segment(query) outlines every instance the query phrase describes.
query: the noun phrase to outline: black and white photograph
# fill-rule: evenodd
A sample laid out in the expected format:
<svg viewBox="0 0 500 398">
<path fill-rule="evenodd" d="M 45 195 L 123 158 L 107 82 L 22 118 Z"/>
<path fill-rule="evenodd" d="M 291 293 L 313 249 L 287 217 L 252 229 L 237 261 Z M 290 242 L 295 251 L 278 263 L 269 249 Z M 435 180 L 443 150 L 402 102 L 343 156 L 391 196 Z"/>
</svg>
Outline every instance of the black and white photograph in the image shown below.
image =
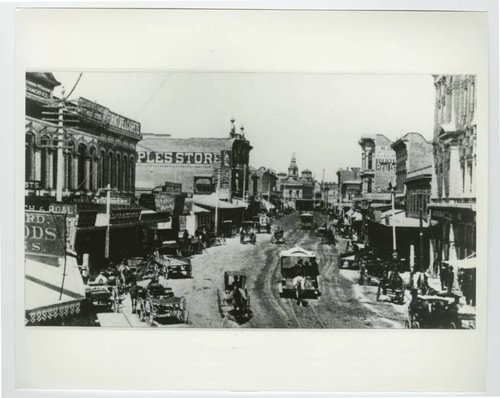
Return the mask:
<svg viewBox="0 0 500 398">
<path fill-rule="evenodd" d="M 207 72 L 159 71 L 155 72 L 32 70 L 25 73 L 25 257 L 24 302 L 26 326 L 129 328 L 416 329 L 476 329 L 476 192 L 477 134 L 477 95 L 476 74 L 383 74 Z"/>
<path fill-rule="evenodd" d="M 272 396 L 278 392 L 311 393 L 470 393 L 491 391 L 495 353 L 498 266 L 496 260 L 498 137 L 498 80 L 491 76 L 491 61 L 498 61 L 491 30 L 499 20 L 491 0 L 472 2 L 462 10 L 453 0 L 412 6 L 386 0 L 363 5 L 333 0 L 340 8 L 315 0 L 305 3 L 289 0 L 278 9 L 261 8 L 264 4 L 195 3 L 149 2 L 130 8 L 113 3 L 11 6 L 13 43 L 11 70 L 5 74 L 8 101 L 0 109 L 3 117 L 4 202 L 2 208 L 2 334 L 4 382 L 13 396 L 103 396 L 224 393 Z"/>
</svg>

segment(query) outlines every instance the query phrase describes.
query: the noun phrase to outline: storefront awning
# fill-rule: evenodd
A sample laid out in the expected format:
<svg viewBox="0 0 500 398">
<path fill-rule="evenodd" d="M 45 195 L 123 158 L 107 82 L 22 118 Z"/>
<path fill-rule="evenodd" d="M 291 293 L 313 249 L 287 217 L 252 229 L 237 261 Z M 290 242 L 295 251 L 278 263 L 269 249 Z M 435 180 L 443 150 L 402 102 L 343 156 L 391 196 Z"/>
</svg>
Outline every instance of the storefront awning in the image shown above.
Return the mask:
<svg viewBox="0 0 500 398">
<path fill-rule="evenodd" d="M 64 276 L 64 259 L 60 259 L 60 266 L 53 266 L 28 258 L 25 261 L 25 313 L 27 322 L 32 323 L 69 315 L 80 312 L 80 303 L 85 297 L 85 287 L 79 270 L 75 258 L 67 255 L 66 264 L 66 272 Z"/>
<path fill-rule="evenodd" d="M 193 201 L 195 205 L 206 207 L 214 208 L 218 205 L 219 209 L 243 209 L 247 207 L 247 204 L 243 203 L 240 204 L 236 203 L 231 203 L 223 201 L 218 199 L 216 194 L 209 195 L 193 195 Z"/>
<path fill-rule="evenodd" d="M 455 268 L 467 269 L 471 269 L 476 268 L 476 257 L 472 257 L 474 258 L 468 258 L 460 260 L 443 260 L 443 263 L 446 263 L 450 265 Z"/>
<path fill-rule="evenodd" d="M 193 205 L 192 210 L 194 214 L 205 213 L 210 213 L 210 211 L 201 207 L 197 206 L 198 205 Z"/>
<path fill-rule="evenodd" d="M 412 218 L 406 217 L 405 212 L 406 211 L 396 210 L 394 219 L 392 215 L 392 210 L 381 213 L 381 220 L 376 223 L 389 227 L 392 227 L 394 224 L 396 227 L 407 228 L 420 228 L 420 220 L 417 218 Z M 425 228 L 436 225 L 438 222 L 432 219 L 429 224 L 424 218 L 422 225 Z"/>
</svg>

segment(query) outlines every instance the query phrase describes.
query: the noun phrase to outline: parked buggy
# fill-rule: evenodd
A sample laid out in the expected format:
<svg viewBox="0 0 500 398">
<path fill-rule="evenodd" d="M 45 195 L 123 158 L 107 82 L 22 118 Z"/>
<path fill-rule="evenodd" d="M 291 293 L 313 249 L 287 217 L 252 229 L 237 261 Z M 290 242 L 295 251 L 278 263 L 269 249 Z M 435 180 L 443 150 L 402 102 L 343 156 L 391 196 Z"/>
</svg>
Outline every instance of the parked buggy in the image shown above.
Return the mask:
<svg viewBox="0 0 500 398">
<path fill-rule="evenodd" d="M 279 262 L 281 274 L 281 281 L 278 288 L 280 297 L 285 298 L 295 298 L 300 305 L 305 299 L 318 299 L 321 295 L 319 288 L 319 269 L 315 253 L 310 251 L 305 250 L 299 247 L 294 248 L 280 252 L 279 257 Z"/>
<path fill-rule="evenodd" d="M 285 244 L 284 231 L 280 226 L 279 228 L 275 230 L 272 237 L 271 238 L 271 243 L 280 244 Z"/>
<path fill-rule="evenodd" d="M 163 243 L 162 247 L 158 249 L 158 257 L 154 259 L 158 263 L 159 269 L 163 270 L 165 278 L 183 276 L 188 278 L 192 278 L 192 270 L 191 259 L 181 256 L 180 248 L 176 241 L 167 241 Z"/>
<path fill-rule="evenodd" d="M 381 294 L 390 296 L 392 300 L 400 304 L 404 304 L 405 285 L 402 278 L 396 270 L 388 270 L 381 279 L 378 286 L 376 299 L 380 302 Z"/>
<path fill-rule="evenodd" d="M 256 236 L 254 228 L 254 222 L 252 221 L 245 221 L 244 223 L 243 221 L 240 231 L 240 243 L 244 244 L 248 243 L 255 244 L 256 242 Z"/>
<path fill-rule="evenodd" d="M 114 312 L 121 312 L 126 294 L 125 286 L 121 283 L 117 272 L 113 270 L 106 271 L 103 271 L 103 274 L 107 279 L 106 283 L 92 282 L 88 283 L 85 290 L 86 298 L 93 306 L 105 308 Z"/>
<path fill-rule="evenodd" d="M 233 225 L 231 220 L 227 220 L 222 222 L 221 227 L 222 236 L 225 238 L 232 238 L 234 235 L 233 229 Z"/>
<path fill-rule="evenodd" d="M 259 234 L 263 232 L 267 233 L 271 233 L 271 223 L 269 217 L 263 213 L 261 215 L 254 217 L 255 226 L 256 230 Z"/>
<path fill-rule="evenodd" d="M 187 303 L 185 297 L 175 297 L 172 289 L 164 286 L 155 279 L 146 288 L 139 291 L 139 296 L 137 299 L 136 312 L 141 322 L 144 321 L 150 326 L 157 326 L 160 319 L 174 319 L 181 323 L 188 323 L 189 314 L 188 316 Z"/>
<path fill-rule="evenodd" d="M 423 328 L 438 329 L 459 329 L 463 328 L 468 329 L 475 327 L 475 315 L 461 312 L 459 306 L 459 296 L 418 295 L 414 294 L 411 302 L 408 308 L 408 318 L 405 323 L 405 327 L 417 329 Z"/>
<path fill-rule="evenodd" d="M 240 324 L 249 321 L 253 314 L 250 305 L 250 299 L 246 285 L 247 278 L 245 272 L 235 271 L 226 271 L 224 274 L 224 286 L 223 290 L 217 290 L 217 294 L 219 311 L 222 317 L 226 317 Z"/>
</svg>

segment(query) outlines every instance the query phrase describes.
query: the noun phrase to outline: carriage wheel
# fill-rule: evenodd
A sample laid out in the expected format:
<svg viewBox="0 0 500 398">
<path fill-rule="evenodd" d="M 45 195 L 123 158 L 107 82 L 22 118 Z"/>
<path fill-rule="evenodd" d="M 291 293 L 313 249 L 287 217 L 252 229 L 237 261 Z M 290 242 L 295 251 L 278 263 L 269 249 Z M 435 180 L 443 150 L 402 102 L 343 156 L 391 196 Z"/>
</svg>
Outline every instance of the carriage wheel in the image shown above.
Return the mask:
<svg viewBox="0 0 500 398">
<path fill-rule="evenodd" d="M 412 328 L 416 329 L 420 329 L 420 325 L 418 321 L 413 321 L 412 324 Z"/>
<path fill-rule="evenodd" d="M 457 329 L 456 324 L 454 322 L 450 322 L 448 326 L 448 329 Z"/>
<path fill-rule="evenodd" d="M 144 307 L 144 315 L 146 319 L 146 323 L 150 326 L 153 326 L 154 322 L 154 310 L 152 302 L 148 299 L 149 300 L 146 300 Z"/>
<path fill-rule="evenodd" d="M 410 321 L 406 320 L 405 323 L 405 329 L 411 329 L 411 325 Z"/>
<path fill-rule="evenodd" d="M 118 313 L 120 312 L 120 298 L 117 290 L 113 288 L 111 297 L 112 301 L 111 307 L 113 311 L 113 312 Z"/>
<path fill-rule="evenodd" d="M 379 301 L 380 301 L 381 290 L 382 290 L 381 286 L 379 284 L 377 291 L 376 300 Z"/>
<path fill-rule="evenodd" d="M 140 321 L 143 322 L 144 320 L 144 308 L 143 301 L 142 299 L 138 299 L 136 303 L 136 313 Z"/>
</svg>

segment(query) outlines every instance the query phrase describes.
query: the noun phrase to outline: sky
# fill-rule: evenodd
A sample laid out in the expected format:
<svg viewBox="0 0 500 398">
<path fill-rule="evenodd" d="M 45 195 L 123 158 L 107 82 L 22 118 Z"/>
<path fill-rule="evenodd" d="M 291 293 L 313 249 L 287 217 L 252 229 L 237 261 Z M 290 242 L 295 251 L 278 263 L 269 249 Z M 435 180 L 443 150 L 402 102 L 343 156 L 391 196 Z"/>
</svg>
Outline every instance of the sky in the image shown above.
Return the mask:
<svg viewBox="0 0 500 398">
<path fill-rule="evenodd" d="M 265 166 L 278 171 L 287 171 L 293 153 L 295 153 L 299 170 L 310 169 L 317 179 L 321 181 L 324 169 L 325 181 L 337 181 L 336 172 L 340 167 L 359 167 L 361 163 L 361 148 L 358 144 L 359 138 L 364 135 L 383 134 L 392 141 L 409 132 L 420 132 L 428 141 L 432 140 L 434 112 L 434 88 L 432 75 L 321 74 L 315 73 L 242 73 L 152 72 L 116 73 L 84 72 L 70 99 L 82 96 L 126 117 L 141 122 L 141 133 L 166 134 L 179 138 L 198 137 L 228 137 L 233 117 L 237 128 L 244 126 L 246 136 L 253 148 L 250 154 L 250 164 L 255 167 Z M 78 72 L 52 72 L 64 87 L 67 95 L 74 86 L 79 76 Z"/>
</svg>

